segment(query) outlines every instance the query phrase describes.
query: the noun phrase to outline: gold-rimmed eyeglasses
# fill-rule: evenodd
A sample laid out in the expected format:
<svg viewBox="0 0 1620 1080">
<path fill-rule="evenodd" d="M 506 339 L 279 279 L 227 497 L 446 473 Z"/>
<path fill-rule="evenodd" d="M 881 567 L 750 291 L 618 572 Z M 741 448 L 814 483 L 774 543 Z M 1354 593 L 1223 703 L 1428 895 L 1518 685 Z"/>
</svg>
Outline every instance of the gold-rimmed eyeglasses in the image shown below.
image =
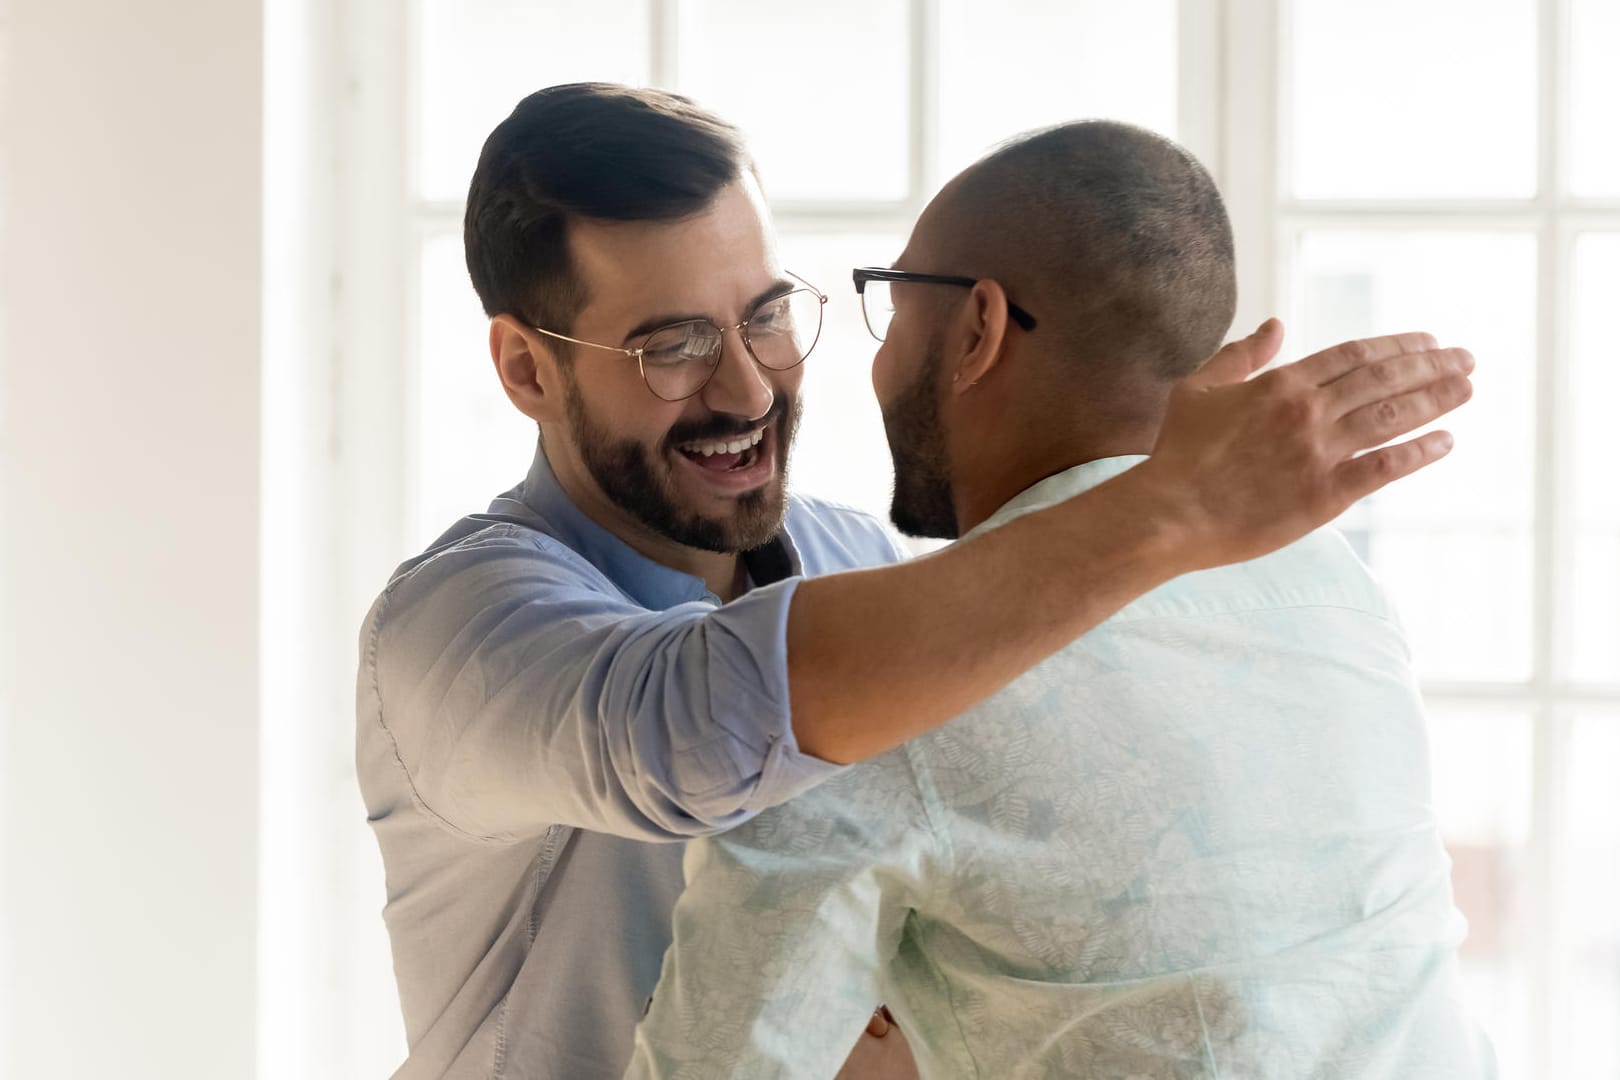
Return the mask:
<svg viewBox="0 0 1620 1080">
<path fill-rule="evenodd" d="M 637 348 L 592 343 L 537 326 L 530 327 L 538 333 L 574 344 L 617 352 L 636 359 L 646 386 L 655 396 L 667 401 L 682 401 L 700 392 L 717 369 L 723 352 L 723 333 L 737 330 L 750 357 L 764 369 L 786 371 L 802 363 L 819 339 L 827 296 L 790 271 L 786 276 L 799 284 L 762 299 L 741 322 L 724 328 L 707 319 L 685 320 L 651 330 Z"/>
</svg>

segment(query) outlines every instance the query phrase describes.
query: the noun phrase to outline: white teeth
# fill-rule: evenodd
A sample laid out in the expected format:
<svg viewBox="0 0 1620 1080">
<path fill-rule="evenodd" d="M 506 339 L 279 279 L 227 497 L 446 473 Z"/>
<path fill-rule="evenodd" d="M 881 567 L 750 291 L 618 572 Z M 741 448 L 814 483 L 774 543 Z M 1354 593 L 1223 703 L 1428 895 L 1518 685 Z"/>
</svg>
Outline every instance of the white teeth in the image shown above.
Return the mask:
<svg viewBox="0 0 1620 1080">
<path fill-rule="evenodd" d="M 733 440 L 686 444 L 682 449 L 708 457 L 718 453 L 736 454 L 759 444 L 763 440 L 764 429 L 759 429 L 749 435 Z"/>
</svg>

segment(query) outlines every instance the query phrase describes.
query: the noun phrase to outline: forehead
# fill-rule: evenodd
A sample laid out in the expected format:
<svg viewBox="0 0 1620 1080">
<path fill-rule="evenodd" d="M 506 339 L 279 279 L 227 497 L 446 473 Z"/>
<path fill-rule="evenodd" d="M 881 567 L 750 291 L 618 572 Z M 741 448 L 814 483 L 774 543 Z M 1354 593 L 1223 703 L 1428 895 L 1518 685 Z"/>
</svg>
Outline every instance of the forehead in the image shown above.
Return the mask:
<svg viewBox="0 0 1620 1080">
<path fill-rule="evenodd" d="M 724 188 L 709 207 L 694 215 L 670 222 L 610 222 L 583 220 L 570 224 L 570 254 L 587 292 L 587 302 L 575 327 L 639 320 L 654 311 L 707 316 L 718 319 L 741 318 L 739 308 L 781 274 L 775 238 L 760 187 L 750 174 Z"/>
</svg>

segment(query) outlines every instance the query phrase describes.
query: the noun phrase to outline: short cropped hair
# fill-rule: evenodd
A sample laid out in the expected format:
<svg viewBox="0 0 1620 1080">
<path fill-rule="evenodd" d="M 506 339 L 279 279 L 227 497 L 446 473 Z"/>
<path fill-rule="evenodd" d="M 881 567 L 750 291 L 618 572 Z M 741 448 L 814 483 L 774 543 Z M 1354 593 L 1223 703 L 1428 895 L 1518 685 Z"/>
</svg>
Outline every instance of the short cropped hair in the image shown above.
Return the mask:
<svg viewBox="0 0 1620 1080">
<path fill-rule="evenodd" d="M 579 218 L 619 221 L 673 221 L 701 211 L 752 164 L 739 131 L 678 94 L 599 83 L 551 86 L 524 97 L 486 140 L 468 193 L 464 224 L 465 257 L 472 283 L 487 316 L 509 313 L 550 330 L 566 333 L 589 299 L 569 254 L 569 222 Z"/>
<path fill-rule="evenodd" d="M 1231 324 L 1236 302 L 1233 235 L 1222 200 L 1211 176 L 1187 151 L 1165 138 L 1127 123 L 1093 120 L 1068 123 L 1016 137 L 979 161 L 964 174 L 952 203 L 953 231 L 977 233 L 963 242 L 1040 296 L 1036 317 L 1078 361 L 1113 359 L 1143 365 L 1156 376 L 1172 380 L 1192 372 L 1218 348 Z M 1037 300 L 1026 301 L 1010 288 L 1012 297 L 1033 310 Z M 955 271 L 994 276 L 989 268 Z"/>
</svg>

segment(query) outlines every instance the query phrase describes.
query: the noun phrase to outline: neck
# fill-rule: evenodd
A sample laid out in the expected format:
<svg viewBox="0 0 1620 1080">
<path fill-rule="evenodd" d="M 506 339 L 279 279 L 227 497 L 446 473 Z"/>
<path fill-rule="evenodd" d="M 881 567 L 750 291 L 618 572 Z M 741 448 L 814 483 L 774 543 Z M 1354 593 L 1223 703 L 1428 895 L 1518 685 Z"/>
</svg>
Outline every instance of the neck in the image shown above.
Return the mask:
<svg viewBox="0 0 1620 1080">
<path fill-rule="evenodd" d="M 710 551 L 684 545 L 647 527 L 608 498 L 580 467 L 576 467 L 572 455 L 559 454 L 549 459 L 556 479 L 573 504 L 595 524 L 614 535 L 637 553 L 661 565 L 703 580 L 710 591 L 724 603 L 741 594 L 746 583 L 746 569 L 740 554 Z"/>
<path fill-rule="evenodd" d="M 1074 436 L 1064 439 L 1042 441 L 1025 439 L 999 452 L 978 452 L 976 468 L 953 469 L 953 502 L 957 513 L 959 536 L 975 528 L 1012 499 L 1036 483 L 1081 464 L 1110 457 L 1151 453 L 1156 432 L 1140 430 L 1122 431 L 1095 436 Z"/>
<path fill-rule="evenodd" d="M 1080 384 L 1069 382 L 1054 383 L 1047 378 L 1011 379 L 999 387 L 984 386 L 987 393 L 962 395 L 958 413 L 947 426 L 953 495 L 960 535 L 982 523 L 1018 494 L 1044 479 L 1087 462 L 1115 456 L 1150 454 L 1159 434 L 1172 384 L 1149 375 L 1123 373 L 1111 378 L 1095 378 Z"/>
</svg>

